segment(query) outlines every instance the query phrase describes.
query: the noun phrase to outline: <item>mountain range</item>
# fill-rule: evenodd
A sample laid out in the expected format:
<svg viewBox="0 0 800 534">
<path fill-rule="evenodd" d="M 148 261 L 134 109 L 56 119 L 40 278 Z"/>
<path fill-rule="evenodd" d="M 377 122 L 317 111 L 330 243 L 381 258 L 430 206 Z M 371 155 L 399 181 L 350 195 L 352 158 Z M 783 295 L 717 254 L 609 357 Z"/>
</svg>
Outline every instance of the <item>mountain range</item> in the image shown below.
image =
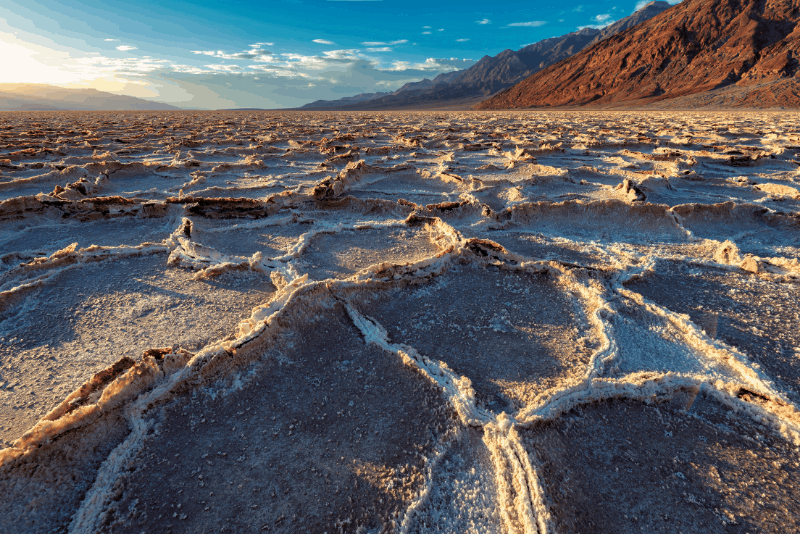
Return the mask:
<svg viewBox="0 0 800 534">
<path fill-rule="evenodd" d="M 0 111 L 23 111 L 74 110 L 108 111 L 121 110 L 176 110 L 180 108 L 166 104 L 144 100 L 139 98 L 114 94 L 87 88 L 73 89 L 41 84 L 18 84 L 2 83 L 0 87 Z"/>
<path fill-rule="evenodd" d="M 582 50 L 654 17 L 672 7 L 669 3 L 660 0 L 649 3 L 633 14 L 601 29 L 587 27 L 559 37 L 550 38 L 528 45 L 517 51 L 508 49 L 494 56 L 486 56 L 468 69 L 442 74 L 431 80 L 409 83 L 394 92 L 368 93 L 335 100 L 320 100 L 305 105 L 300 109 L 355 110 L 403 109 L 433 107 L 440 108 L 468 106 L 477 103 L 502 90 L 512 86 L 537 72 L 574 55 Z"/>
<path fill-rule="evenodd" d="M 800 0 L 685 0 L 666 11 L 638 25 L 586 48 L 567 59 L 535 73 L 516 85 L 475 106 L 479 109 L 497 109 L 562 106 L 695 108 L 700 107 L 800 107 Z"/>
</svg>

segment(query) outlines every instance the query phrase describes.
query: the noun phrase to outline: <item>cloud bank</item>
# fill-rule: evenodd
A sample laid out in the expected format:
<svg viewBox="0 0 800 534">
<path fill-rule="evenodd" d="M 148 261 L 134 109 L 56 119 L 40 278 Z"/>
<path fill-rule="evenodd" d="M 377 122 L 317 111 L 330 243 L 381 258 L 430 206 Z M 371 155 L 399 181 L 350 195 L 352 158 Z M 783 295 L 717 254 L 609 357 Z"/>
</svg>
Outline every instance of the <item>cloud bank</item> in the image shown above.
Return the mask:
<svg viewBox="0 0 800 534">
<path fill-rule="evenodd" d="M 471 59 L 448 57 L 407 57 L 412 44 L 405 38 L 366 40 L 352 48 L 336 46 L 330 39 L 309 39 L 297 48 L 276 47 L 272 39 L 256 40 L 239 48 L 170 50 L 170 56 L 151 56 L 144 44 L 100 36 L 88 50 L 62 47 L 50 41 L 45 44 L 36 44 L 19 35 L 3 31 L 0 23 L 0 57 L 6 58 L 6 69 L 0 69 L 0 83 L 45 83 L 73 87 L 89 87 L 118 94 L 133 96 L 188 108 L 208 109 L 231 108 L 276 108 L 297 107 L 314 100 L 328 100 L 365 92 L 394 91 L 407 83 L 470 67 L 475 62 Z M 454 36 L 450 40 L 462 43 L 469 39 Z M 402 55 L 396 54 L 402 47 L 407 51 Z"/>
<path fill-rule="evenodd" d="M 548 23 L 545 21 L 529 21 L 527 22 L 516 22 L 508 24 L 506 27 L 539 27 Z"/>
<path fill-rule="evenodd" d="M 394 91 L 406 83 L 469 67 L 475 62 L 470 59 L 448 58 L 428 58 L 423 61 L 405 61 L 384 57 L 393 49 L 389 46 L 367 47 L 363 49 L 336 49 L 323 51 L 318 54 L 280 53 L 264 47 L 268 43 L 260 43 L 245 50 L 195 50 L 190 53 L 201 62 L 194 65 L 146 56 L 117 58 L 106 55 L 95 55 L 84 57 L 59 57 L 58 65 L 50 67 L 80 73 L 79 77 L 94 81 L 67 85 L 82 87 L 88 86 L 118 94 L 124 94 L 185 107 L 205 109 L 298 107 L 313 100 L 338 98 L 365 92 Z M 128 53 L 136 47 L 125 47 Z M 405 43 L 388 41 L 397 45 Z"/>
</svg>

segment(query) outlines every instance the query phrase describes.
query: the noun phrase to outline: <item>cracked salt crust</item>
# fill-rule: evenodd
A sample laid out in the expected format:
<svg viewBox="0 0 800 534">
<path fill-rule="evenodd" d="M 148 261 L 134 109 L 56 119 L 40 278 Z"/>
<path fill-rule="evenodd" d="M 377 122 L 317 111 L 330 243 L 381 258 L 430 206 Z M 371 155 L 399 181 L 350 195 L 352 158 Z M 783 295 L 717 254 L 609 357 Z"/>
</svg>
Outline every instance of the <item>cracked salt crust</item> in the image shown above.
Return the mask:
<svg viewBox="0 0 800 534">
<path fill-rule="evenodd" d="M 205 113 L 19 114 L 0 117 L 0 436 L 0 484 L 7 506 L 0 514 L 0 529 L 32 532 L 225 531 L 564 532 L 750 529 L 775 533 L 797 530 L 799 491 L 793 480 L 800 440 L 796 331 L 800 202 L 796 155 L 800 141 L 792 114 L 571 113 L 319 114 L 212 112 Z"/>
</svg>

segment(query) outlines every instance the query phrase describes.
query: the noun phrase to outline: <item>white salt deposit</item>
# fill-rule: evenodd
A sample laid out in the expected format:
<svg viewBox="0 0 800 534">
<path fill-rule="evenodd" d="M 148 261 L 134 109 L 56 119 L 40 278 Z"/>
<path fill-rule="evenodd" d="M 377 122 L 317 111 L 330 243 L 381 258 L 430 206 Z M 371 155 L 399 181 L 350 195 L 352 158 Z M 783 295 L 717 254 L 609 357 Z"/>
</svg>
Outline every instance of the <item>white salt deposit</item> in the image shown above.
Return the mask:
<svg viewBox="0 0 800 534">
<path fill-rule="evenodd" d="M 0 118 L 0 490 L 0 532 L 526 532 L 755 531 L 786 532 L 800 529 L 800 335 L 800 175 L 797 171 L 800 134 L 792 114 L 388 113 L 355 114 L 238 112 L 6 114 Z"/>
</svg>

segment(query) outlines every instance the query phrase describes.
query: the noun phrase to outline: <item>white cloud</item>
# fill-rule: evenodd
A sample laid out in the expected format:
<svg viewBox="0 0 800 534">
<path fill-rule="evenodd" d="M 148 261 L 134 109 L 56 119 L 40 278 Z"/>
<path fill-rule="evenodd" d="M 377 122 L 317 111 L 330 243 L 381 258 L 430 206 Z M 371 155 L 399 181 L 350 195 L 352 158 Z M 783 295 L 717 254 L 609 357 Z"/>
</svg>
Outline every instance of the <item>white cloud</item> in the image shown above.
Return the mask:
<svg viewBox="0 0 800 534">
<path fill-rule="evenodd" d="M 595 24 L 584 25 L 578 27 L 579 30 L 585 28 L 602 29 L 606 27 L 615 22 L 609 14 L 601 14 L 591 18 L 597 23 Z"/>
<path fill-rule="evenodd" d="M 319 44 L 330 45 L 334 45 L 337 43 L 328 40 L 320 39 L 314 39 L 313 42 Z"/>
<path fill-rule="evenodd" d="M 487 24 L 491 24 L 491 20 L 487 18 L 485 18 L 479 21 L 476 21 L 477 24 L 485 25 Z"/>
<path fill-rule="evenodd" d="M 463 38 L 459 39 L 456 39 L 456 42 L 466 42 L 470 40 L 469 38 Z"/>
<path fill-rule="evenodd" d="M 526 22 L 517 22 L 508 24 L 507 27 L 539 27 L 544 25 L 548 22 L 544 21 L 530 21 Z"/>
<path fill-rule="evenodd" d="M 369 47 L 371 48 L 366 48 L 366 51 L 369 52 L 373 53 L 380 52 L 391 52 L 394 50 L 390 47 Z"/>
<path fill-rule="evenodd" d="M 71 62 L 65 62 L 64 66 L 72 70 L 81 70 L 87 78 L 93 75 L 97 77 L 132 76 L 142 76 L 156 71 L 169 70 L 176 72 L 201 73 L 206 71 L 195 67 L 179 64 L 166 60 L 147 57 L 135 58 L 110 58 L 102 56 L 72 58 Z"/>
<path fill-rule="evenodd" d="M 436 30 L 440 32 L 445 30 L 442 28 L 441 27 L 440 29 Z"/>
<path fill-rule="evenodd" d="M 259 48 L 263 46 L 274 46 L 274 43 L 268 42 L 260 42 L 250 45 L 251 48 Z"/>
<path fill-rule="evenodd" d="M 124 45 L 120 45 L 122 46 L 117 46 L 116 49 L 122 51 L 128 51 L 135 50 L 138 48 L 134 46 Z"/>
<path fill-rule="evenodd" d="M 365 46 L 393 46 L 408 43 L 408 40 L 404 39 L 403 40 L 399 40 L 387 42 L 362 42 L 361 44 Z"/>
<path fill-rule="evenodd" d="M 408 70 L 431 71 L 449 72 L 466 68 L 474 64 L 474 60 L 453 58 L 427 58 L 423 63 L 413 63 L 406 61 L 395 61 L 389 71 L 404 71 Z"/>
<path fill-rule="evenodd" d="M 431 29 L 431 26 L 423 26 L 423 29 Z"/>
<path fill-rule="evenodd" d="M 112 42 L 119 41 L 119 39 L 115 39 L 107 38 L 105 39 L 103 39 L 107 42 Z"/>
<path fill-rule="evenodd" d="M 341 49 L 343 50 L 326 51 L 322 53 L 327 59 L 340 60 L 354 60 L 359 59 L 358 50 L 354 49 Z"/>
<path fill-rule="evenodd" d="M 250 65 L 249 69 L 265 74 L 268 74 L 275 78 L 311 78 L 312 76 L 289 67 L 275 67 L 264 65 Z"/>
<path fill-rule="evenodd" d="M 212 71 L 224 72 L 229 73 L 239 73 L 243 72 L 243 68 L 237 65 L 215 64 L 205 65 L 206 68 Z"/>
<path fill-rule="evenodd" d="M 433 32 L 427 31 L 422 32 L 423 35 L 429 35 Z"/>
<path fill-rule="evenodd" d="M 202 55 L 228 60 L 249 60 L 261 62 L 267 62 L 274 61 L 275 57 L 272 53 L 266 50 L 263 50 L 256 48 L 251 49 L 251 50 L 243 52 L 229 54 L 222 51 L 192 51 L 192 53 Z"/>
</svg>

